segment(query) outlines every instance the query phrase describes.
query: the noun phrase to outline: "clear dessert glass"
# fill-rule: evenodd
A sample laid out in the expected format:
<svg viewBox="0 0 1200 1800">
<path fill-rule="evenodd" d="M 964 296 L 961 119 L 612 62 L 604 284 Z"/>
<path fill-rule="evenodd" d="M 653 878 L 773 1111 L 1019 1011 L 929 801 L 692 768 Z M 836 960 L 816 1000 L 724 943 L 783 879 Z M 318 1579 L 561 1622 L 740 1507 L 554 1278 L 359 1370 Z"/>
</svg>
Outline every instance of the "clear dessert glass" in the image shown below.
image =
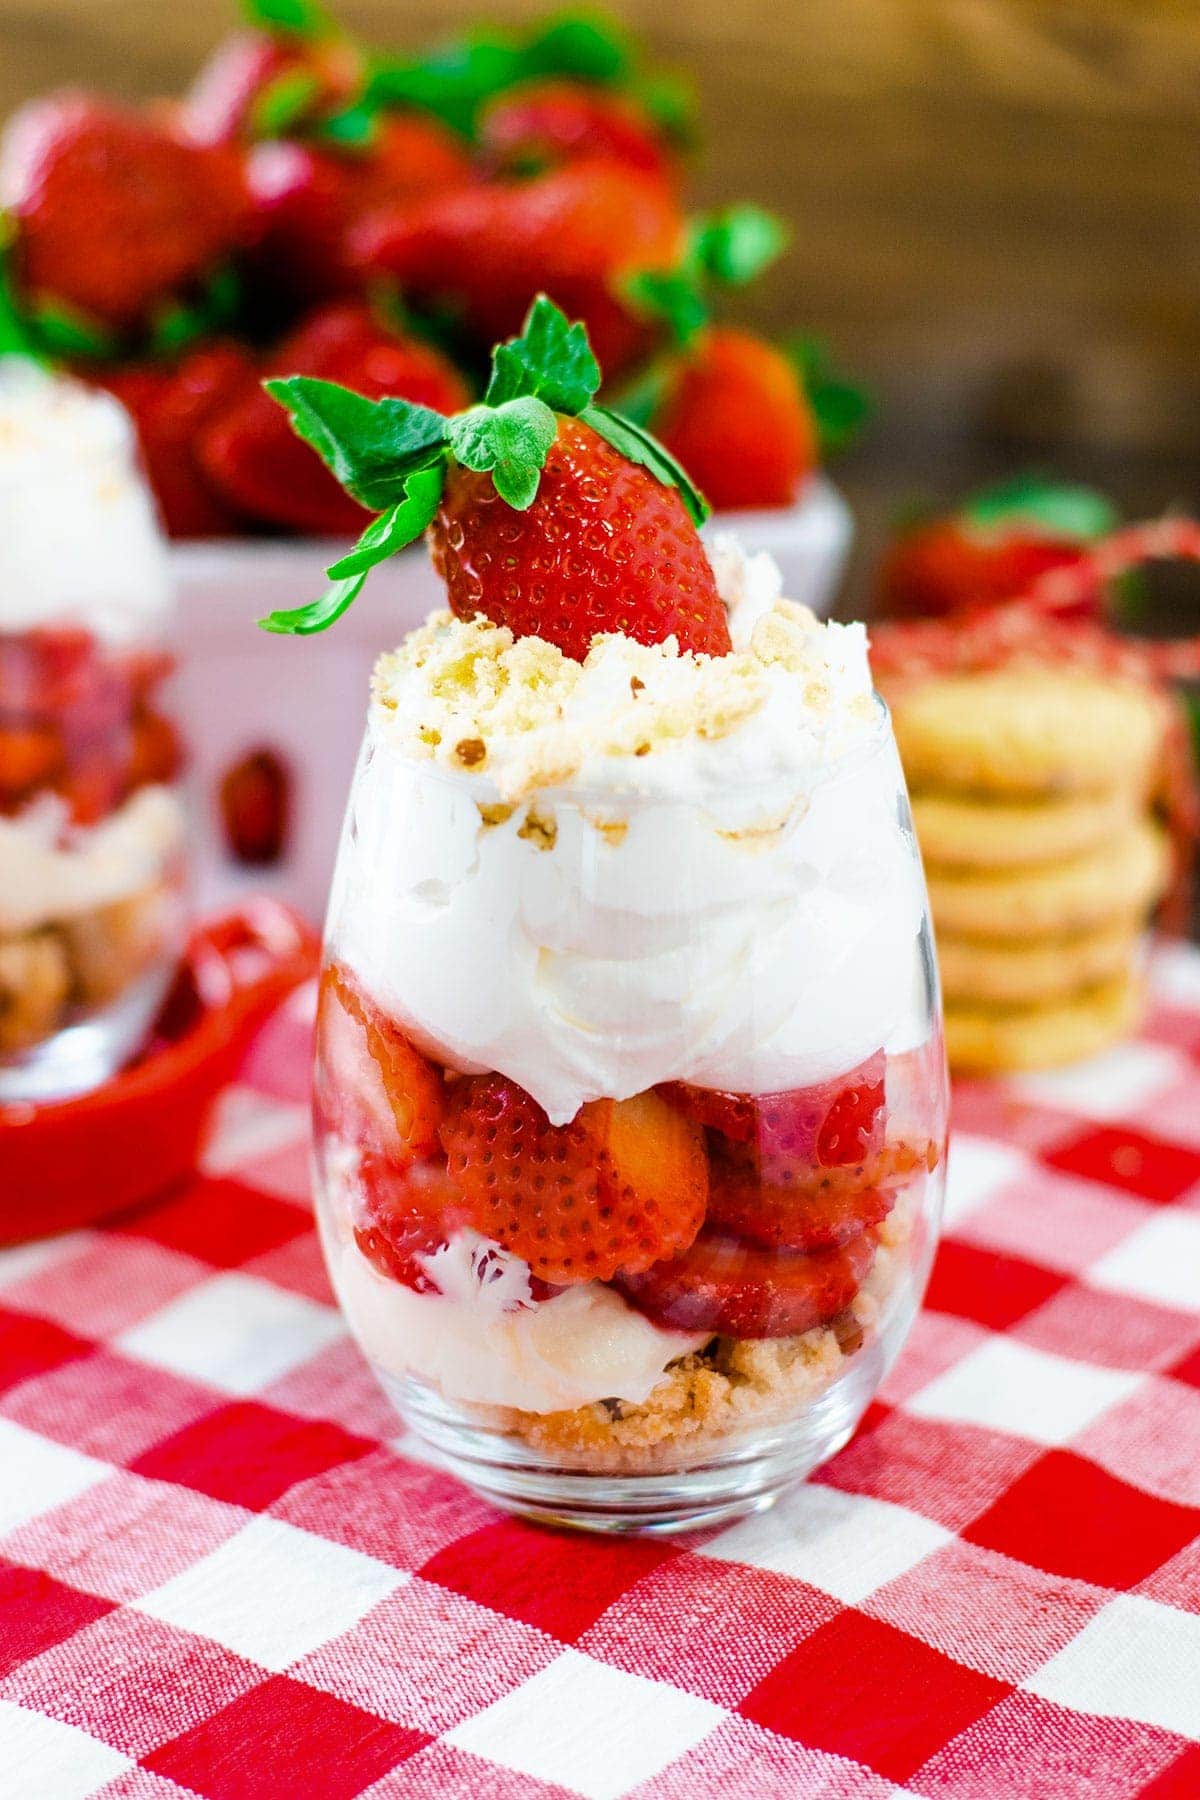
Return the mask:
<svg viewBox="0 0 1200 1800">
<path fill-rule="evenodd" d="M 942 1193 L 948 1099 L 936 973 L 921 868 L 887 710 L 869 692 L 862 650 L 855 728 L 802 767 L 741 754 L 739 730 L 687 754 L 688 780 L 659 777 L 683 751 L 660 745 L 524 792 L 491 778 L 491 745 L 464 738 L 449 767 L 394 734 L 406 698 L 379 675 L 347 814 L 331 905 L 319 1014 L 315 1103 L 318 1217 L 333 1282 L 354 1333 L 396 1408 L 434 1456 L 496 1504 L 551 1521 L 610 1531 L 683 1529 L 757 1509 L 845 1444 L 911 1327 L 933 1257 Z"/>
<path fill-rule="evenodd" d="M 165 646 L 170 594 L 166 552 L 137 463 L 132 428 L 117 403 L 15 358 L 0 360 L 0 910 L 0 1104 L 66 1097 L 98 1085 L 126 1061 L 144 1039 L 171 979 L 182 935 L 183 812 L 177 789 L 182 754 L 164 691 L 172 663 Z"/>
</svg>

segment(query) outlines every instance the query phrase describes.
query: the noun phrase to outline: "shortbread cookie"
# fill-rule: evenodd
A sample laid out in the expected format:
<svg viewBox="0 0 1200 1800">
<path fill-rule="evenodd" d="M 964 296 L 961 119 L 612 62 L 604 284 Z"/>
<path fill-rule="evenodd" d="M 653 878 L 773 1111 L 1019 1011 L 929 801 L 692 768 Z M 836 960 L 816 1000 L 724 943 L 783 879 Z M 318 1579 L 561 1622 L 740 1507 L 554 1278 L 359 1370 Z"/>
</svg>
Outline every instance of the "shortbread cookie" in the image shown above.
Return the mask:
<svg viewBox="0 0 1200 1800">
<path fill-rule="evenodd" d="M 937 948 L 944 995 L 948 1003 L 1026 1005 L 1052 1001 L 1118 977 L 1135 965 L 1142 922 L 1135 916 L 1073 936 L 1014 940 L 963 937 L 948 933 L 939 934 Z"/>
<path fill-rule="evenodd" d="M 1081 672 L 1033 668 L 1006 668 L 993 672 L 932 678 L 901 694 L 893 709 L 896 735 L 910 788 L 932 787 L 1015 797 L 1046 796 L 1104 791 L 1122 782 L 1138 787 L 1150 784 L 1169 719 L 1167 702 L 1151 687 Z"/>
<path fill-rule="evenodd" d="M 932 864 L 927 869 L 931 908 L 937 934 L 1009 940 L 1080 933 L 1147 911 L 1163 895 L 1170 875 L 1170 855 L 1166 835 L 1148 820 L 1142 820 L 1097 849 L 1064 862 L 994 872 L 946 870 Z"/>
<path fill-rule="evenodd" d="M 1040 800 L 1006 800 L 930 790 L 912 795 L 913 816 L 923 856 L 927 861 L 951 868 L 1002 869 L 1070 858 L 1090 851 L 1132 824 L 1144 810 L 1145 793 L 1125 783 L 1106 792 Z"/>
<path fill-rule="evenodd" d="M 1138 1026 L 1144 994 L 1139 979 L 1127 974 L 1059 1002 L 1024 1008 L 948 1005 L 945 1012 L 946 1046 L 953 1071 L 988 1075 L 1061 1066 L 1101 1052 L 1130 1034 Z"/>
</svg>

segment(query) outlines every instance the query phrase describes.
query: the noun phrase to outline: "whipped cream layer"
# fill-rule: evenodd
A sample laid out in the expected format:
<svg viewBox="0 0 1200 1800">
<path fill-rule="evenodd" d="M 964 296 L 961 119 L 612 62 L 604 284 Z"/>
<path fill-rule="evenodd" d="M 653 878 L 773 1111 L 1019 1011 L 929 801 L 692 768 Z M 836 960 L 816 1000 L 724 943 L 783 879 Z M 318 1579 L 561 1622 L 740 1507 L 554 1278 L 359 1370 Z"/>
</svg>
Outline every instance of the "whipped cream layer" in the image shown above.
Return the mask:
<svg viewBox="0 0 1200 1800">
<path fill-rule="evenodd" d="M 159 879 L 169 861 L 181 850 L 184 834 L 184 811 L 177 794 L 163 786 L 142 788 L 104 822 L 88 828 L 67 825 L 63 803 L 49 795 L 13 818 L 0 817 L 0 934 L 30 930 L 46 923 L 68 920 L 141 891 Z"/>
<path fill-rule="evenodd" d="M 752 1093 L 808 1085 L 848 1070 L 881 1045 L 919 1037 L 915 972 L 922 904 L 919 867 L 902 805 L 903 779 L 886 720 L 871 692 L 863 628 L 822 623 L 778 597 L 778 579 L 766 558 L 747 562 L 726 542 L 713 552 L 736 649 L 724 659 L 680 654 L 675 643 L 645 647 L 622 637 L 599 638 L 582 666 L 541 641 L 439 614 L 379 666 L 331 904 L 330 946 L 424 1047 L 461 1071 L 500 1070 L 528 1090 L 558 1124 L 596 1097 L 625 1098 L 669 1079 Z"/>
<path fill-rule="evenodd" d="M 427 1261 L 443 1292 L 420 1294 L 378 1273 L 343 1230 L 325 1225 L 328 1261 L 337 1297 L 365 1354 L 383 1370 L 401 1379 L 409 1374 L 429 1383 L 449 1399 L 543 1413 L 575 1408 L 607 1397 L 638 1404 L 646 1400 L 672 1360 L 704 1345 L 710 1334 L 684 1334 L 660 1329 L 632 1308 L 615 1291 L 596 1282 L 581 1283 L 537 1304 L 528 1305 L 528 1272 L 525 1265 L 467 1231 Z M 481 1257 L 491 1266 L 492 1279 L 480 1280 Z"/>
<path fill-rule="evenodd" d="M 22 630 L 66 620 L 83 624 L 104 640 L 120 644 L 159 633 L 171 599 L 167 550 L 138 461 L 135 434 L 129 417 L 113 397 L 46 371 L 20 356 L 0 357 L 0 632 Z"/>
</svg>

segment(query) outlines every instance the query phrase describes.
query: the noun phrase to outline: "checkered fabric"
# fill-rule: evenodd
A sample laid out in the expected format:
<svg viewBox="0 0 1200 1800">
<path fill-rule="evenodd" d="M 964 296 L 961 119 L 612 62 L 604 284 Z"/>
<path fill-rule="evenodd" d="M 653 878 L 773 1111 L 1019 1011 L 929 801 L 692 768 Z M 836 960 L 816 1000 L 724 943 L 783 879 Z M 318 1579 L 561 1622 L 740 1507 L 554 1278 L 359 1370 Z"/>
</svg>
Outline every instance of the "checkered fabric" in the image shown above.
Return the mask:
<svg viewBox="0 0 1200 1800">
<path fill-rule="evenodd" d="M 308 1016 L 293 1002 L 272 1022 L 228 1099 L 203 1175 L 187 1191 L 111 1227 L 8 1251 L 0 1259 L 0 1794 L 7 1800 L 292 1800 L 466 1800 L 773 1800 L 878 1800 L 903 1793 L 945 1800 L 1195 1800 L 1200 1782 L 1200 956 L 1173 950 L 1158 963 L 1153 1020 L 1139 1041 L 1064 1075 L 958 1090 L 946 1236 L 923 1317 L 851 1446 L 768 1513 L 686 1542 L 576 1541 L 503 1517 L 412 1453 L 335 1313 L 310 1225 L 304 1138 Z"/>
</svg>

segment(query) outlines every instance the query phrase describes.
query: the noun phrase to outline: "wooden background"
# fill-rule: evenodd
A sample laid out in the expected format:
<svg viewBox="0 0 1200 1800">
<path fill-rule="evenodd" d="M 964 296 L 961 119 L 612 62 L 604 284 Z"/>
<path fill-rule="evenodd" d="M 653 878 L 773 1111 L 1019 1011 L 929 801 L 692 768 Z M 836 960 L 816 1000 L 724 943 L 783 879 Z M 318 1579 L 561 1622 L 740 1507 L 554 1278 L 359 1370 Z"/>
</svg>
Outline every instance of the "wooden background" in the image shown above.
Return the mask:
<svg viewBox="0 0 1200 1800">
<path fill-rule="evenodd" d="M 982 476 L 1032 462 L 1106 483 L 1133 512 L 1200 500 L 1200 9 L 1164 0 L 678 0 L 631 0 L 622 13 L 661 54 L 695 70 L 708 136 L 694 180 L 703 201 L 753 194 L 788 215 L 795 232 L 790 257 L 752 303 L 763 323 L 819 330 L 876 392 L 880 414 L 870 439 L 841 470 L 864 524 L 857 588 L 892 507 L 918 493 L 952 495 Z M 221 0 L 0 0 L 0 113 L 43 87 L 74 79 L 131 96 L 174 90 L 233 17 Z M 370 39 L 398 46 L 442 33 L 483 10 L 518 19 L 542 9 L 518 0 L 487 8 L 461 1 L 347 0 L 339 14 Z"/>
</svg>

